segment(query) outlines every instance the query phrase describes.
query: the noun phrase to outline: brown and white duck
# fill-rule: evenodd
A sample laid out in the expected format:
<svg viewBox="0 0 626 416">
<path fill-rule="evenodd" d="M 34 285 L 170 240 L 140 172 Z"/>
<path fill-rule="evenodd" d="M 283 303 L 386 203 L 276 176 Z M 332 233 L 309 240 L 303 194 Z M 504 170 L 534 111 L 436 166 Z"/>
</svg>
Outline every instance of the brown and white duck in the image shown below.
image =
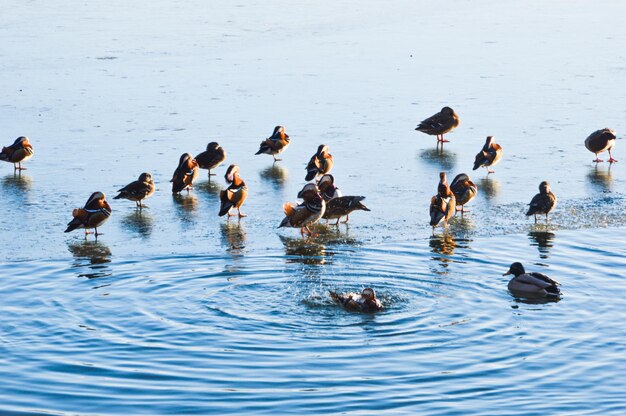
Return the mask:
<svg viewBox="0 0 626 416">
<path fill-rule="evenodd" d="M 495 143 L 495 138 L 492 136 L 488 136 L 484 145 L 480 152 L 476 155 L 473 170 L 476 170 L 480 167 L 486 167 L 488 174 L 496 172 L 488 168 L 491 166 L 495 166 L 500 160 L 502 158 L 503 152 L 502 148 L 499 144 Z"/>
<path fill-rule="evenodd" d="M 151 196 L 155 190 L 155 186 L 151 173 L 142 173 L 137 180 L 130 183 L 124 187 L 118 190 L 119 194 L 113 198 L 116 199 L 125 199 L 136 202 L 136 206 L 140 209 L 146 207 L 142 204 L 142 200 Z"/>
<path fill-rule="evenodd" d="M 473 183 L 468 174 L 462 173 L 455 177 L 450 186 L 450 190 L 451 190 L 455 197 L 457 209 L 460 205 L 461 216 L 465 211 L 464 206 L 475 197 L 478 191 L 477 186 Z"/>
<path fill-rule="evenodd" d="M 447 107 L 442 108 L 440 112 L 420 122 L 420 123 L 415 130 L 423 132 L 429 135 L 436 135 L 439 143 L 450 142 L 444 139 L 444 135 L 457 127 L 460 122 L 459 118 L 452 108 L 445 106 Z"/>
<path fill-rule="evenodd" d="M 430 211 L 430 225 L 434 228 L 443 222 L 445 228 L 447 228 L 449 219 L 453 216 L 456 210 L 456 199 L 447 182 L 446 176 L 446 172 L 440 172 L 440 181 L 438 185 L 438 193 L 431 198 Z"/>
<path fill-rule="evenodd" d="M 288 202 L 283 205 L 285 216 L 278 228 L 287 227 L 300 228 L 301 234 L 313 235 L 308 227 L 318 221 L 323 215 L 326 208 L 326 203 L 319 193 L 319 190 L 316 185 L 312 183 L 307 183 L 299 193 L 297 197 L 303 199 L 302 204 L 297 204 Z"/>
<path fill-rule="evenodd" d="M 348 223 L 350 213 L 357 210 L 372 211 L 361 202 L 366 197 L 362 196 L 343 196 L 340 190 L 334 185 L 334 176 L 327 174 L 322 176 L 318 182 L 318 186 L 321 195 L 326 202 L 326 209 L 322 218 L 327 220 L 327 225 L 330 219 L 335 219 L 338 221 L 333 225 L 338 225 L 341 217 L 346 216 L 344 223 Z"/>
<path fill-rule="evenodd" d="M 318 150 L 311 158 L 306 168 L 307 172 L 305 179 L 306 181 L 310 181 L 314 179 L 319 175 L 323 175 L 328 174 L 331 170 L 333 166 L 333 159 L 332 155 L 328 151 L 329 149 L 327 145 L 323 144 L 318 146 Z"/>
<path fill-rule="evenodd" d="M 16 139 L 12 145 L 5 147 L 3 147 L 0 153 L 0 160 L 14 164 L 14 170 L 26 170 L 26 168 L 22 167 L 21 163 L 31 158 L 34 154 L 34 150 L 27 137 L 21 136 Z"/>
<path fill-rule="evenodd" d="M 220 192 L 220 199 L 221 203 L 220 210 L 218 214 L 220 216 L 228 215 L 228 217 L 236 215 L 230 213 L 231 209 L 235 208 L 237 209 L 239 218 L 245 217 L 248 215 L 241 213 L 241 208 L 247 197 L 248 193 L 248 189 L 244 181 L 240 178 L 239 173 L 240 169 L 237 165 L 233 164 L 229 166 L 225 175 L 225 179 L 229 186 L 227 189 Z"/>
<path fill-rule="evenodd" d="M 279 161 L 282 159 L 277 159 L 276 155 L 282 152 L 286 149 L 290 142 L 290 138 L 285 132 L 284 126 L 275 126 L 272 136 L 262 141 L 256 155 L 263 154 L 268 154 L 272 155 L 275 161 Z"/>
<path fill-rule="evenodd" d="M 215 175 L 210 172 L 216 168 L 226 160 L 226 151 L 216 142 L 210 142 L 207 146 L 206 151 L 202 152 L 195 157 L 196 163 L 197 161 L 199 169 L 208 169 L 208 176 Z"/>
<path fill-rule="evenodd" d="M 109 204 L 106 200 L 104 193 L 100 192 L 94 192 L 89 198 L 83 208 L 77 208 L 72 211 L 73 219 L 69 222 L 65 233 L 70 232 L 76 229 L 83 228 L 85 229 L 85 235 L 90 234 L 89 229 L 93 228 L 95 231 L 95 237 L 99 235 L 97 228 L 107 221 L 111 214 L 112 210 Z"/>
<path fill-rule="evenodd" d="M 377 299 L 374 289 L 370 288 L 364 288 L 360 294 L 351 292 L 349 293 L 342 294 L 332 291 L 328 291 L 332 300 L 343 307 L 348 311 L 369 313 L 381 311 L 383 306 L 379 299 Z"/>
<path fill-rule="evenodd" d="M 534 196 L 531 201 L 526 216 L 534 215 L 536 224 L 537 220 L 537 214 L 546 214 L 546 223 L 548 220 L 548 215 L 555 207 L 557 202 L 557 198 L 551 191 L 549 183 L 546 181 L 542 181 L 539 186 L 539 193 Z"/>
<path fill-rule="evenodd" d="M 515 295 L 521 295 L 525 297 L 537 297 L 556 298 L 560 297 L 561 293 L 558 282 L 541 273 L 535 272 L 527 273 L 521 263 L 516 262 L 510 265 L 509 271 L 503 274 L 503 276 L 514 274 L 514 277 L 509 281 L 508 286 L 509 291 Z"/>
<path fill-rule="evenodd" d="M 198 164 L 194 158 L 188 153 L 184 153 L 179 160 L 179 164 L 175 171 L 171 180 L 172 184 L 172 193 L 178 193 L 186 189 L 189 191 L 192 187 L 193 182 L 197 177 L 199 173 L 198 168 Z"/>
<path fill-rule="evenodd" d="M 616 134 L 614 130 L 605 127 L 604 129 L 598 130 L 592 133 L 585 141 L 585 147 L 596 155 L 596 159 L 592 162 L 602 162 L 604 161 L 599 159 L 598 154 L 608 151 L 610 157 L 608 161 L 609 163 L 618 162 L 612 156 L 611 151 L 616 142 Z"/>
</svg>

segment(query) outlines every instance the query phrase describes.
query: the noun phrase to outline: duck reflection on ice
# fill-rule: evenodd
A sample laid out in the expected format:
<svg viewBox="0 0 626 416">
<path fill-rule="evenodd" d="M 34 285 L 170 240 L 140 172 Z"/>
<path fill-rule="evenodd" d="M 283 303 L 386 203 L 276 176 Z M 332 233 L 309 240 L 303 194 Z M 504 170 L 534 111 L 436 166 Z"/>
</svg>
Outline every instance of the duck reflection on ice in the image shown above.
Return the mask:
<svg viewBox="0 0 626 416">
<path fill-rule="evenodd" d="M 531 244 L 537 246 L 540 254 L 540 258 L 544 259 L 549 257 L 549 252 L 553 245 L 554 240 L 556 235 L 552 232 L 545 230 L 541 230 L 537 229 L 538 227 L 528 233 Z"/>
<path fill-rule="evenodd" d="M 478 185 L 479 192 L 478 193 L 479 195 L 483 195 L 488 201 L 498 196 L 500 192 L 500 182 L 492 177 L 487 176 L 478 180 L 479 184 Z"/>
<path fill-rule="evenodd" d="M 319 265 L 330 264 L 330 257 L 334 254 L 331 252 L 327 252 L 326 245 L 322 243 L 316 238 L 307 239 L 287 237 L 282 235 L 278 235 L 285 248 L 286 260 L 287 263 L 300 263 L 308 265 Z"/>
<path fill-rule="evenodd" d="M 276 188 L 283 187 L 288 178 L 288 170 L 281 165 L 273 164 L 273 165 L 261 171 L 260 173 L 260 177 L 272 183 Z"/>
<path fill-rule="evenodd" d="M 20 173 L 9 174 L 2 178 L 3 198 L 8 201 L 11 201 L 17 204 L 22 205 L 28 202 L 28 196 L 32 184 L 32 180 L 30 176 L 21 173 L 21 171 L 16 171 Z"/>
<path fill-rule="evenodd" d="M 112 274 L 110 269 L 107 263 L 110 263 L 112 254 L 108 246 L 98 241 L 90 240 L 68 242 L 68 249 L 72 254 L 76 260 L 75 267 L 83 269 L 86 267 L 90 270 L 88 273 L 79 273 L 78 277 L 86 277 L 90 279 L 109 276 Z"/>
<path fill-rule="evenodd" d="M 201 182 L 194 184 L 194 188 L 196 188 L 199 192 L 204 193 L 215 199 L 219 199 L 219 194 L 223 187 L 216 181 L 211 181 L 207 181 Z"/>
<path fill-rule="evenodd" d="M 181 194 L 173 194 L 174 203 L 177 209 L 178 216 L 181 220 L 184 228 L 188 227 L 190 223 L 194 223 L 193 218 L 194 217 L 198 202 L 197 196 L 190 194 L 185 195 Z"/>
<path fill-rule="evenodd" d="M 608 193 L 612 192 L 613 178 L 611 171 L 612 164 L 609 164 L 608 168 L 599 167 L 596 163 L 589 171 L 587 177 L 591 186 L 593 189 L 604 193 Z"/>
<path fill-rule="evenodd" d="M 446 150 L 441 146 L 437 145 L 437 148 L 431 148 L 423 150 L 420 154 L 419 157 L 429 163 L 437 165 L 442 170 L 449 171 L 453 171 L 456 165 L 456 161 L 457 157 L 456 153 Z"/>
<path fill-rule="evenodd" d="M 153 219 L 151 215 L 144 210 L 135 210 L 123 218 L 121 222 L 124 229 L 134 232 L 140 235 L 142 238 L 147 239 L 151 235 L 153 226 Z"/>
<path fill-rule="evenodd" d="M 227 252 L 231 254 L 242 254 L 246 244 L 247 234 L 244 225 L 240 222 L 229 222 L 221 223 L 220 228 L 222 240 L 222 244 L 227 248 Z"/>
</svg>

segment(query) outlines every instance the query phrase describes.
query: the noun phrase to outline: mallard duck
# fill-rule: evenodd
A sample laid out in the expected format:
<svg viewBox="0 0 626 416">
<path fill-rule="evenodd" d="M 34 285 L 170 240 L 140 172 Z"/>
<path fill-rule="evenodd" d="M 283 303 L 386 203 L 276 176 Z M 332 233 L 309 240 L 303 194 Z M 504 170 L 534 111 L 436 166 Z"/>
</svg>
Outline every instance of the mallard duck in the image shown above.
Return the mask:
<svg viewBox="0 0 626 416">
<path fill-rule="evenodd" d="M 460 209 L 462 216 L 465 211 L 464 206 L 476 196 L 478 190 L 477 186 L 473 183 L 468 175 L 463 172 L 455 177 L 450 186 L 450 188 L 455 197 L 457 209 L 460 205 L 461 209 Z"/>
<path fill-rule="evenodd" d="M 216 168 L 225 161 L 226 157 L 226 151 L 216 142 L 210 142 L 207 146 L 206 151 L 199 154 L 195 157 L 196 163 L 197 161 L 199 169 L 208 169 L 208 176 L 215 175 L 211 173 L 211 170 Z"/>
<path fill-rule="evenodd" d="M 303 199 L 303 203 L 297 204 L 288 202 L 283 205 L 283 209 L 286 215 L 280 224 L 278 228 L 287 227 L 300 228 L 301 234 L 312 235 L 309 225 L 318 221 L 323 216 L 326 206 L 324 199 L 320 196 L 318 188 L 315 184 L 310 183 L 305 185 L 299 193 L 297 197 Z"/>
<path fill-rule="evenodd" d="M 447 228 L 449 220 L 456 211 L 456 202 L 455 197 L 448 185 L 445 172 L 440 172 L 440 181 L 438 185 L 438 193 L 431 198 L 430 211 L 430 225 L 434 228 L 442 222 L 444 223 L 444 227 Z"/>
<path fill-rule="evenodd" d="M 275 161 L 279 161 L 282 159 L 277 159 L 275 155 L 281 153 L 286 149 L 290 142 L 290 138 L 285 132 L 284 126 L 275 126 L 272 136 L 266 139 L 261 143 L 256 155 L 263 154 L 268 154 L 272 155 Z"/>
<path fill-rule="evenodd" d="M 184 190 L 188 190 L 192 188 L 192 184 L 199 174 L 198 168 L 198 164 L 194 158 L 188 153 L 184 153 L 179 160 L 179 164 L 175 171 L 171 180 L 172 184 L 172 193 L 178 193 Z"/>
<path fill-rule="evenodd" d="M 495 138 L 492 136 L 488 136 L 484 145 L 480 152 L 476 155 L 473 170 L 476 170 L 480 167 L 486 167 L 488 174 L 496 172 L 488 168 L 490 166 L 495 166 L 500 160 L 502 158 L 503 152 L 502 148 L 499 144 L 495 143 Z"/>
<path fill-rule="evenodd" d="M 307 181 L 311 181 L 319 175 L 323 175 L 329 173 L 333 166 L 333 159 L 332 155 L 328 151 L 329 149 L 327 145 L 323 144 L 318 146 L 318 150 L 311 158 L 306 168 L 307 172 L 305 179 Z"/>
<path fill-rule="evenodd" d="M 446 106 L 438 113 L 424 120 L 417 126 L 415 130 L 423 132 L 429 135 L 437 135 L 437 141 L 442 143 L 450 141 L 444 139 L 444 134 L 450 132 L 459 125 L 460 121 L 454 110 Z"/>
<path fill-rule="evenodd" d="M 360 294 L 356 293 L 351 293 L 341 294 L 333 291 L 329 291 L 330 296 L 333 301 L 339 304 L 349 311 L 370 313 L 380 311 L 383 309 L 383 305 L 376 297 L 375 291 L 371 288 L 364 288 Z"/>
<path fill-rule="evenodd" d="M 27 170 L 23 166 L 22 168 L 21 163 L 29 159 L 33 156 L 34 152 L 28 138 L 24 136 L 21 136 L 16 139 L 13 144 L 7 147 L 3 147 L 0 156 L 0 160 L 15 164 L 14 165 L 14 170 Z"/>
<path fill-rule="evenodd" d="M 240 178 L 239 173 L 240 169 L 237 165 L 233 164 L 229 166 L 225 175 L 225 179 L 229 186 L 227 189 L 220 192 L 220 197 L 221 205 L 218 215 L 221 216 L 228 214 L 229 217 L 236 215 L 229 212 L 233 208 L 237 209 L 239 218 L 245 217 L 248 215 L 241 213 L 241 207 L 246 199 L 248 193 L 248 189 L 244 181 Z"/>
<path fill-rule="evenodd" d="M 85 228 L 85 234 L 91 234 L 87 229 L 94 228 L 96 238 L 98 234 L 97 228 L 107 221 L 111 214 L 112 210 L 109 204 L 106 200 L 104 193 L 100 192 L 94 192 L 89 198 L 83 208 L 77 208 L 72 211 L 73 219 L 69 222 L 65 233 L 69 232 L 79 228 Z"/>
<path fill-rule="evenodd" d="M 141 201 L 151 196 L 155 190 L 154 182 L 150 173 L 142 173 L 137 180 L 132 182 L 119 190 L 118 189 L 119 194 L 113 198 L 116 199 L 125 199 L 136 202 L 136 206 L 140 209 L 144 207 Z"/>
<path fill-rule="evenodd" d="M 503 276 L 514 274 L 514 277 L 509 281 L 508 286 L 509 291 L 515 294 L 522 294 L 527 296 L 544 297 L 554 298 L 559 297 L 561 293 L 559 287 L 559 283 L 544 274 L 535 272 L 527 273 L 521 263 L 517 262 L 510 265 L 508 272 L 504 273 Z"/>
<path fill-rule="evenodd" d="M 605 128 L 594 132 L 585 140 L 585 147 L 596 155 L 596 159 L 592 162 L 602 162 L 604 161 L 599 159 L 598 154 L 608 150 L 610 158 L 608 161 L 609 163 L 618 162 L 611 156 L 611 150 L 614 146 L 616 142 L 616 134 L 614 130 L 607 128 Z"/>
<path fill-rule="evenodd" d="M 556 196 L 551 192 L 550 186 L 547 181 L 542 181 L 539 186 L 539 190 L 540 192 L 533 197 L 529 205 L 530 206 L 526 214 L 526 216 L 534 215 L 536 224 L 537 220 L 537 214 L 546 214 L 546 223 L 548 220 L 548 215 L 554 208 L 556 206 L 557 200 Z"/>
</svg>

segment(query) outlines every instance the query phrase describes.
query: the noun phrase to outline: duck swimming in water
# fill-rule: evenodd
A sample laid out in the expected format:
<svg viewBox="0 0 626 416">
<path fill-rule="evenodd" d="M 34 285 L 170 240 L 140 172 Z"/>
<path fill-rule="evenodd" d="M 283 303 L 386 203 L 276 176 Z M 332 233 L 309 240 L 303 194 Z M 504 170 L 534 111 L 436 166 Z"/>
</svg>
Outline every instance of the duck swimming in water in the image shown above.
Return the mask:
<svg viewBox="0 0 626 416">
<path fill-rule="evenodd" d="M 307 172 L 305 179 L 306 181 L 310 181 L 314 179 L 319 175 L 323 175 L 328 174 L 331 170 L 334 164 L 332 155 L 328 151 L 329 149 L 327 145 L 323 144 L 318 146 L 318 150 L 311 158 L 306 168 Z"/>
<path fill-rule="evenodd" d="M 179 164 L 175 171 L 171 180 L 172 184 L 172 193 L 178 193 L 186 189 L 188 192 L 192 187 L 193 182 L 197 177 L 199 172 L 198 169 L 198 164 L 188 152 L 181 155 L 179 160 Z"/>
<path fill-rule="evenodd" d="M 70 232 L 76 229 L 83 228 L 85 229 L 85 235 L 90 234 L 89 229 L 94 228 L 96 239 L 99 234 L 97 230 L 102 224 L 108 220 L 112 212 L 112 210 L 109 204 L 106 200 L 104 193 L 100 192 L 94 192 L 89 198 L 83 208 L 77 208 L 72 211 L 73 219 L 69 222 L 65 233 Z"/>
<path fill-rule="evenodd" d="M 146 207 L 142 205 L 142 200 L 151 196 L 155 190 L 154 182 L 150 173 L 142 173 L 137 180 L 132 182 L 119 190 L 118 189 L 119 194 L 113 198 L 116 199 L 125 199 L 136 202 L 136 206 L 141 209 Z"/>
<path fill-rule="evenodd" d="M 514 277 L 508 282 L 508 290 L 514 294 L 520 294 L 524 296 L 539 297 L 555 298 L 559 297 L 561 293 L 559 287 L 559 283 L 544 274 L 535 272 L 527 273 L 521 263 L 517 262 L 510 265 L 509 271 L 503 274 L 503 276 L 514 274 Z"/>
<path fill-rule="evenodd" d="M 228 189 L 220 191 L 220 196 L 221 206 L 218 215 L 221 216 L 228 214 L 229 217 L 236 214 L 230 214 L 230 211 L 233 207 L 237 209 L 239 218 L 245 217 L 248 215 L 242 213 L 240 209 L 247 197 L 248 189 L 244 181 L 239 176 L 239 167 L 233 164 L 229 166 L 224 178 L 229 185 Z"/>
<path fill-rule="evenodd" d="M 276 158 L 276 155 L 284 151 L 288 146 L 290 142 L 290 138 L 285 132 L 284 126 L 275 126 L 272 136 L 266 139 L 261 143 L 256 155 L 263 154 L 269 154 L 273 156 L 274 162 L 282 160 Z"/>
<path fill-rule="evenodd" d="M 455 177 L 450 186 L 450 189 L 455 196 L 457 211 L 460 205 L 461 216 L 465 211 L 464 206 L 476 196 L 478 190 L 477 186 L 473 183 L 468 175 L 463 172 Z"/>
<path fill-rule="evenodd" d="M 502 148 L 499 144 L 495 143 L 495 138 L 492 136 L 488 136 L 484 145 L 480 152 L 476 155 L 473 170 L 476 170 L 480 167 L 486 167 L 488 174 L 496 172 L 488 168 L 491 166 L 495 166 L 500 160 L 502 158 L 503 152 Z"/>
<path fill-rule="evenodd" d="M 440 112 L 420 122 L 420 123 L 415 130 L 423 132 L 429 135 L 436 135 L 438 143 L 450 142 L 448 140 L 444 140 L 444 135 L 457 127 L 460 122 L 459 118 L 452 108 L 445 106 L 447 107 L 442 108 Z"/>
<path fill-rule="evenodd" d="M 197 161 L 199 169 L 208 169 L 208 176 L 215 175 L 211 173 L 211 170 L 216 168 L 226 160 L 226 151 L 216 142 L 210 142 L 207 146 L 206 151 L 202 152 L 195 157 L 196 163 Z"/>
<path fill-rule="evenodd" d="M 533 197 L 529 205 L 529 208 L 526 214 L 526 216 L 534 215 L 535 219 L 535 223 L 537 223 L 537 214 L 546 214 L 546 223 L 548 220 L 548 215 L 554 208 L 556 206 L 557 200 L 556 196 L 551 192 L 550 186 L 547 181 L 540 182 L 539 188 L 540 192 Z"/>
<path fill-rule="evenodd" d="M 434 228 L 443 222 L 445 228 L 447 228 L 449 219 L 453 216 L 456 211 L 456 200 L 454 195 L 450 189 L 449 185 L 448 185 L 445 172 L 440 172 L 440 181 L 438 185 L 438 193 L 431 198 L 430 211 L 430 225 Z"/>
<path fill-rule="evenodd" d="M 616 142 L 616 134 L 614 130 L 607 128 L 605 128 L 594 132 L 585 140 L 585 147 L 596 155 L 596 159 L 592 161 L 597 163 L 604 161 L 599 159 L 598 154 L 608 150 L 610 158 L 607 162 L 611 163 L 618 162 L 611 156 L 611 150 L 614 146 Z"/>
<path fill-rule="evenodd" d="M 35 154 L 27 136 L 21 136 L 16 139 L 13 144 L 7 147 L 3 147 L 0 153 L 0 160 L 14 164 L 14 170 L 26 170 L 26 168 L 22 167 L 21 163 L 31 158 Z"/>
<path fill-rule="evenodd" d="M 352 293 L 340 294 L 333 291 L 329 291 L 330 296 L 333 301 L 339 304 L 349 311 L 369 313 L 383 310 L 383 304 L 376 297 L 374 289 L 370 288 L 364 288 L 360 294 L 356 293 Z"/>
<path fill-rule="evenodd" d="M 320 196 L 318 188 L 315 184 L 307 183 L 299 193 L 297 197 L 303 199 L 303 203 L 297 204 L 288 202 L 283 205 L 285 216 L 278 228 L 287 227 L 300 228 L 301 234 L 313 235 L 308 227 L 318 221 L 323 216 L 326 206 L 324 199 Z"/>
</svg>

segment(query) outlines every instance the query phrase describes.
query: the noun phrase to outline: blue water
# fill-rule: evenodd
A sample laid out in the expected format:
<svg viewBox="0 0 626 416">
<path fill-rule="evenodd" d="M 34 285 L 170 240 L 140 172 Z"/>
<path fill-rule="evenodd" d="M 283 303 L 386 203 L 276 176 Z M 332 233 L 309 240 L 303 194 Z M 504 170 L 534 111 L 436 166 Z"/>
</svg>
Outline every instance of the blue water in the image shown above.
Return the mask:
<svg viewBox="0 0 626 416">
<path fill-rule="evenodd" d="M 340 1 L 331 5 L 274 0 L 267 2 L 152 1 L 80 3 L 7 0 L 0 6 L 0 93 L 0 146 L 29 135 L 36 153 L 20 176 L 5 162 L 0 167 L 0 414 L 319 414 L 334 413 L 586 415 L 626 414 L 624 302 L 626 167 L 622 138 L 613 152 L 619 163 L 594 165 L 582 142 L 592 131 L 609 126 L 622 135 L 626 113 L 626 31 L 622 1 L 478 2 Z M 363 195 L 371 212 L 358 212 L 338 228 L 317 226 L 318 237 L 303 240 L 296 229 L 279 229 L 283 202 L 294 201 L 304 182 L 306 163 L 320 143 L 328 144 L 336 162 L 332 173 L 344 194 Z M 209 141 L 218 141 L 228 152 L 227 164 L 237 163 L 249 189 L 244 220 L 217 217 L 225 165 L 209 180 L 203 171 L 193 191 L 172 197 L 168 182 L 182 152 L 200 153 Z M 465 217 L 455 216 L 447 233 L 429 228 L 428 207 L 441 171 L 470 174 L 480 190 Z M 545 303 L 516 298 L 507 292 L 505 272 L 514 260 L 562 282 L 563 299 Z M 105 192 L 114 209 L 99 238 L 62 233 L 73 212 L 93 191 Z M 462 120 L 442 152 L 437 150 L 432 137 L 413 131 L 418 122 L 446 105 L 453 107 Z M 354 291 L 373 286 L 386 309 L 373 315 L 346 312 L 332 303 L 327 291 Z M 129 201 L 111 200 L 116 191 L 148 170 L 158 188 L 141 213 Z M 559 202 L 548 223 L 535 224 L 523 214 L 542 180 L 549 180 Z M 469 169 L 487 134 L 504 147 L 504 156 L 493 175 Z M 280 123 L 293 140 L 276 165 L 268 155 L 254 156 L 259 144 Z"/>
</svg>

